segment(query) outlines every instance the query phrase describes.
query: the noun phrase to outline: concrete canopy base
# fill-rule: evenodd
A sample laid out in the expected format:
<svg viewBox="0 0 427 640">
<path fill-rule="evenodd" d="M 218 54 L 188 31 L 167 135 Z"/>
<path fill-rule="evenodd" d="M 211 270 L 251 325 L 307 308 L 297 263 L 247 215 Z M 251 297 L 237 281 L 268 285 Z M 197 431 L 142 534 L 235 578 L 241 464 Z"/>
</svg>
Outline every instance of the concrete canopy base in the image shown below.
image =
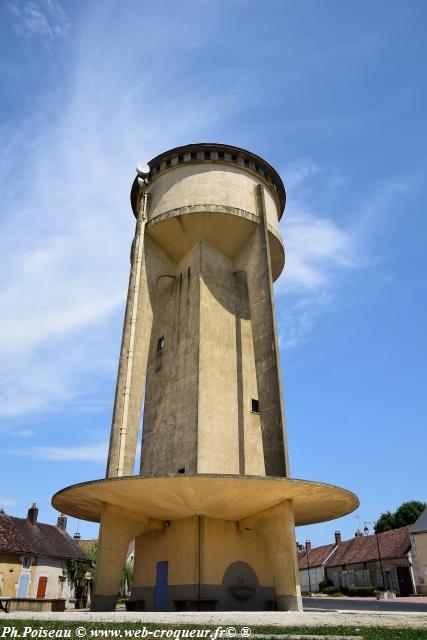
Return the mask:
<svg viewBox="0 0 427 640">
<path fill-rule="evenodd" d="M 158 610 L 211 609 L 231 610 L 235 609 L 258 610 L 276 607 L 281 610 L 301 610 L 302 606 L 298 577 L 294 526 L 336 518 L 349 513 L 358 506 L 358 499 L 351 492 L 326 484 L 284 478 L 214 475 L 147 477 L 128 477 L 94 481 L 72 486 L 57 493 L 52 501 L 54 507 L 74 517 L 101 522 L 101 526 L 92 610 L 114 610 L 129 541 L 136 540 L 132 597 L 141 608 Z M 159 564 L 166 573 L 160 576 Z"/>
<path fill-rule="evenodd" d="M 105 504 L 110 504 L 150 518 L 161 520 L 174 520 L 199 515 L 226 520 L 239 521 L 257 514 L 286 500 L 292 500 L 296 526 L 312 524 L 330 520 L 349 514 L 359 506 L 358 496 L 349 491 L 329 484 L 289 478 L 199 474 L 192 476 L 180 476 L 154 477 L 132 476 L 96 480 L 69 486 L 56 493 L 52 499 L 53 508 L 79 519 L 100 522 Z"/>
</svg>

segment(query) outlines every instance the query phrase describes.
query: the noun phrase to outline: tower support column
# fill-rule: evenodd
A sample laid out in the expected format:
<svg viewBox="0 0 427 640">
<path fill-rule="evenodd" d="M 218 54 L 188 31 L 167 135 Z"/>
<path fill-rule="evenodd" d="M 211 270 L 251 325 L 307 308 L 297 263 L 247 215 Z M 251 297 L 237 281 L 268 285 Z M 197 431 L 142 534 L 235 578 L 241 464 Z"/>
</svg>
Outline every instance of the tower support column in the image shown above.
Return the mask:
<svg viewBox="0 0 427 640">
<path fill-rule="evenodd" d="M 161 521 L 141 516 L 110 504 L 105 504 L 101 518 L 101 523 L 96 564 L 94 592 L 91 604 L 91 611 L 114 611 L 116 606 L 122 573 L 128 547 L 130 541 L 143 532 L 155 529 L 164 529 Z"/>
<path fill-rule="evenodd" d="M 253 341 L 264 456 L 265 472 L 267 476 L 289 477 L 290 473 L 287 449 L 285 419 L 275 310 L 268 229 L 263 186 L 259 183 L 254 190 L 255 205 L 259 220 L 259 224 L 249 238 L 235 262 L 236 268 L 246 272 Z"/>
<path fill-rule="evenodd" d="M 299 581 L 295 539 L 293 506 L 291 500 L 286 500 L 273 507 L 241 521 L 239 525 L 239 529 L 254 529 L 263 540 L 267 547 L 271 568 L 273 575 L 278 609 L 285 611 L 302 611 L 302 602 Z"/>
</svg>

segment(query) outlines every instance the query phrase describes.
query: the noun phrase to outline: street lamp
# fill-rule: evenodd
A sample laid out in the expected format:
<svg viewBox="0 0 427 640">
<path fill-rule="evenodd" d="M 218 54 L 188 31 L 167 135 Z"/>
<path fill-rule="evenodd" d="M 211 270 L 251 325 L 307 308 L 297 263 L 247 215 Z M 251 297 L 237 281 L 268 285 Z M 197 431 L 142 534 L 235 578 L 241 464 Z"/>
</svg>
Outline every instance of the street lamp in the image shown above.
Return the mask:
<svg viewBox="0 0 427 640">
<path fill-rule="evenodd" d="M 381 573 L 382 583 L 384 590 L 386 590 L 386 586 L 385 581 L 381 555 L 380 550 L 379 540 L 377 532 L 375 530 L 375 523 L 373 522 L 365 522 L 364 525 L 364 534 L 367 535 L 369 534 L 369 529 L 367 525 L 370 524 L 373 526 L 374 530 L 374 534 L 376 539 L 378 554 L 379 561 Z"/>
</svg>

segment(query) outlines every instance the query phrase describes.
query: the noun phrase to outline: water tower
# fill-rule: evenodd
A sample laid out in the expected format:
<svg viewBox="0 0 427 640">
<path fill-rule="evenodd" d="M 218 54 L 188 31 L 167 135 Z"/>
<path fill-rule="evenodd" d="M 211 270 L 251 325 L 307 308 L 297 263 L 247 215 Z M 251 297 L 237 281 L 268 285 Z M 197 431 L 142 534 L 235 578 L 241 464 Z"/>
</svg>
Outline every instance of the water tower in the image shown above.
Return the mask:
<svg viewBox="0 0 427 640">
<path fill-rule="evenodd" d="M 67 487 L 53 497 L 53 507 L 75 517 L 101 523 L 92 610 L 114 610 L 129 542 L 136 539 L 132 596 L 136 608 L 148 610 L 301 610 L 294 526 L 324 521 L 348 514 L 359 505 L 355 494 L 331 485 L 290 478 L 273 289 L 273 284 L 284 268 L 284 250 L 278 226 L 285 207 L 285 189 L 277 172 L 261 158 L 243 149 L 221 144 L 193 144 L 167 151 L 139 168 L 130 196 L 137 227 L 131 251 L 131 268 L 111 433 L 106 478 Z M 142 399 L 144 403 L 140 473 L 134 472 Z"/>
</svg>

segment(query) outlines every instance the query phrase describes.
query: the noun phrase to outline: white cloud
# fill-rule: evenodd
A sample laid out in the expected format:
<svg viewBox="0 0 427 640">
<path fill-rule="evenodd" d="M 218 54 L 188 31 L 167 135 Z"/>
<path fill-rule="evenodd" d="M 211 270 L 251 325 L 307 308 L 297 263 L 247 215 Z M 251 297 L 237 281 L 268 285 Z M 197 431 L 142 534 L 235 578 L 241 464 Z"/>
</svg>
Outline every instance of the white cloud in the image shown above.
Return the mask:
<svg viewBox="0 0 427 640">
<path fill-rule="evenodd" d="M 18 503 L 14 500 L 9 498 L 5 498 L 0 496 L 0 508 L 2 507 L 13 506 L 17 504 Z"/>
<path fill-rule="evenodd" d="M 186 64 L 185 47 L 174 28 L 162 26 L 162 33 L 133 40 L 133 47 L 127 47 L 127 23 L 117 24 L 117 35 L 111 42 L 101 22 L 112 18 L 89 11 L 84 31 L 75 38 L 73 65 L 65 74 L 73 83 L 63 86 L 61 96 L 35 96 L 34 118 L 3 128 L 3 142 L 0 152 L 0 185 L 3 191 L 0 248 L 2 267 L 0 274 L 0 315 L 2 322 L 0 341 L 0 416 L 15 416 L 55 409 L 67 402 L 89 411 L 99 376 L 115 375 L 129 271 L 129 252 L 135 223 L 129 206 L 129 192 L 136 162 L 148 159 L 163 150 L 199 138 L 209 138 L 209 127 L 233 114 L 237 103 L 233 92 L 223 98 L 220 104 L 176 68 L 180 61 L 158 50 L 159 37 L 173 49 L 179 43 L 182 60 Z M 10 3 L 10 10 L 22 18 L 27 4 Z M 38 8 L 54 14 L 56 2 L 34 3 Z M 118 20 L 128 20 L 129 14 L 117 14 Z M 150 65 L 140 66 L 139 60 L 151 60 Z M 191 56 L 197 46 L 191 41 Z"/>
<path fill-rule="evenodd" d="M 319 316 L 331 302 L 335 285 L 350 272 L 373 264 L 375 260 L 368 256 L 357 221 L 349 229 L 339 225 L 333 218 L 316 211 L 316 189 L 335 189 L 343 183 L 344 177 L 338 181 L 331 170 L 327 169 L 308 159 L 300 159 L 286 166 L 283 172 L 285 184 L 291 193 L 281 225 L 286 251 L 286 263 L 284 271 L 276 284 L 276 291 L 279 295 L 286 294 L 285 303 L 279 310 L 279 326 L 281 343 L 287 347 L 295 347 L 307 340 Z M 363 216 L 362 211 L 356 219 L 360 220 Z"/>
<path fill-rule="evenodd" d="M 356 242 L 351 233 L 341 228 L 332 220 L 309 212 L 296 203 L 290 206 L 283 226 L 285 238 L 287 259 L 285 273 L 285 277 L 280 284 L 295 292 L 302 290 L 317 289 L 326 285 L 330 279 L 332 271 L 336 268 L 355 268 L 358 263 L 355 256 Z"/>
<path fill-rule="evenodd" d="M 55 462 L 75 462 L 80 461 L 85 462 L 104 463 L 107 457 L 108 447 L 108 443 L 103 442 L 98 444 L 85 446 L 73 447 L 50 447 L 38 446 L 23 450 L 13 451 L 13 454 L 25 457 L 29 457 L 40 460 L 45 460 Z"/>
<path fill-rule="evenodd" d="M 310 177 L 318 174 L 321 170 L 316 163 L 306 158 L 299 158 L 292 162 L 291 162 L 285 167 L 283 172 L 286 177 L 286 189 L 291 190 L 299 186 Z"/>
<path fill-rule="evenodd" d="M 6 0 L 6 6 L 14 20 L 14 28 L 18 34 L 26 37 L 33 36 L 38 36 L 48 40 L 53 41 L 60 37 L 64 36 L 70 28 L 70 24 L 67 16 L 60 3 L 55 0 Z"/>
</svg>

